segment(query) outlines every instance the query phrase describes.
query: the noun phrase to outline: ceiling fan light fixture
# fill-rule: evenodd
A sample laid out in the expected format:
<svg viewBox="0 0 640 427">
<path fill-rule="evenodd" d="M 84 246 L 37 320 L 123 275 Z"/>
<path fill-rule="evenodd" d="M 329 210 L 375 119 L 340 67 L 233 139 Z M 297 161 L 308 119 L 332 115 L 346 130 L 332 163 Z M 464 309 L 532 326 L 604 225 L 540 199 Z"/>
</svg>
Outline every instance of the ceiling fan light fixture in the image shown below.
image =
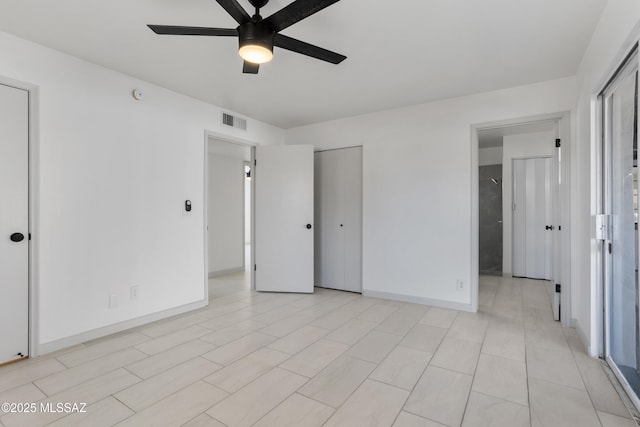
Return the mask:
<svg viewBox="0 0 640 427">
<path fill-rule="evenodd" d="M 273 52 L 268 48 L 262 45 L 254 43 L 249 43 L 239 47 L 239 54 L 245 61 L 250 62 L 256 64 L 261 64 L 266 63 L 272 60 L 273 56 Z"/>
<path fill-rule="evenodd" d="M 322 48 L 284 35 L 279 32 L 341 0 L 299 0 L 289 1 L 288 5 L 264 19 L 260 14 L 260 9 L 267 4 L 270 0 L 247 0 L 255 9 L 255 14 L 251 17 L 245 9 L 237 0 L 217 0 L 218 4 L 240 25 L 235 28 L 223 28 L 165 25 L 147 25 L 156 34 L 196 36 L 237 37 L 239 42 L 238 55 L 244 60 L 242 70 L 246 74 L 258 74 L 261 65 L 272 60 L 274 46 L 293 52 L 334 64 L 338 64 L 345 60 L 346 56 Z"/>
<path fill-rule="evenodd" d="M 274 32 L 265 26 L 260 20 L 256 22 L 249 22 L 238 27 L 239 43 L 239 54 L 245 61 L 256 64 L 262 64 L 271 61 L 273 57 L 273 48 Z"/>
</svg>

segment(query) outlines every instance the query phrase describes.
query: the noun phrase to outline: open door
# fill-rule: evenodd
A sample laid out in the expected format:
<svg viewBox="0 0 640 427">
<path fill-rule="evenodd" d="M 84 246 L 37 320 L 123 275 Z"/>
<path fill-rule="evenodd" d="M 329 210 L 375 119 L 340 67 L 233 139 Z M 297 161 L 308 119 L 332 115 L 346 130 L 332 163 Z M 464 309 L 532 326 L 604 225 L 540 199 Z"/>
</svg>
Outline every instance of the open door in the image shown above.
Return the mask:
<svg viewBox="0 0 640 427">
<path fill-rule="evenodd" d="M 313 228 L 314 202 L 314 162 L 313 147 L 309 145 L 290 146 L 261 146 L 256 148 L 255 183 L 255 285 L 256 291 L 314 293 L 314 232 Z"/>
<path fill-rule="evenodd" d="M 562 226 L 561 221 L 561 213 L 565 202 L 560 196 L 562 181 L 562 173 L 561 162 L 562 158 L 561 147 L 561 141 L 559 137 L 559 124 L 556 122 L 555 127 L 556 137 L 554 154 L 551 159 L 551 179 L 552 209 L 551 213 L 552 219 L 551 231 L 552 258 L 551 277 L 553 288 L 552 308 L 554 320 L 561 321 L 561 299 L 562 265 L 561 261 L 562 252 L 560 231 Z"/>
<path fill-rule="evenodd" d="M 28 142 L 29 95 L 27 91 L 7 86 L 0 85 L 0 197 L 2 201 L 0 205 L 0 364 L 23 358 L 29 354 L 28 341 L 28 291 L 29 234 L 28 225 Z"/>
</svg>

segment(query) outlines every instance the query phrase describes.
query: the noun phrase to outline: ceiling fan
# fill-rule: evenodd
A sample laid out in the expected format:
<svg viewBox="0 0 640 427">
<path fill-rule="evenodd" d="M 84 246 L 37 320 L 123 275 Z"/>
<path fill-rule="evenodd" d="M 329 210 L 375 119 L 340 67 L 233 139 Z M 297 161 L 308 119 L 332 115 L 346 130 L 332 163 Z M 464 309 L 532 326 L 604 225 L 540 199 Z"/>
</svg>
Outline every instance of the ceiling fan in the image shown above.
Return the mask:
<svg viewBox="0 0 640 427">
<path fill-rule="evenodd" d="M 258 74 L 260 64 L 268 62 L 272 59 L 274 46 L 335 64 L 342 62 L 346 56 L 316 46 L 281 34 L 279 32 L 335 3 L 340 0 L 296 0 L 272 15 L 264 19 L 260 15 L 260 9 L 267 4 L 269 0 L 248 0 L 255 9 L 255 14 L 251 17 L 236 0 L 215 0 L 240 24 L 236 29 L 158 25 L 147 25 L 152 30 L 158 34 L 234 37 L 239 37 L 239 55 L 244 59 L 243 73 Z"/>
</svg>

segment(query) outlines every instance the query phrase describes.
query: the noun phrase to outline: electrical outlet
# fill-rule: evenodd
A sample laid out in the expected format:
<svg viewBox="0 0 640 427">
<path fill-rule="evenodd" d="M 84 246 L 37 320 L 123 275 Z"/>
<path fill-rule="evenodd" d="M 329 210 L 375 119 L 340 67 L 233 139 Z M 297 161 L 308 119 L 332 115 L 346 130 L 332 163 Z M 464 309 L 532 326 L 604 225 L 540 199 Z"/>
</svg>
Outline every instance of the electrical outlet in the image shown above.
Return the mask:
<svg viewBox="0 0 640 427">
<path fill-rule="evenodd" d="M 109 308 L 112 309 L 117 308 L 118 306 L 119 301 L 118 300 L 118 295 L 110 295 L 109 300 Z"/>
<path fill-rule="evenodd" d="M 459 291 L 463 291 L 465 288 L 465 284 L 463 280 L 458 279 L 456 285 L 457 290 Z"/>
<path fill-rule="evenodd" d="M 130 299 L 133 300 L 137 300 L 139 296 L 139 287 L 138 285 L 134 285 L 130 287 Z"/>
</svg>

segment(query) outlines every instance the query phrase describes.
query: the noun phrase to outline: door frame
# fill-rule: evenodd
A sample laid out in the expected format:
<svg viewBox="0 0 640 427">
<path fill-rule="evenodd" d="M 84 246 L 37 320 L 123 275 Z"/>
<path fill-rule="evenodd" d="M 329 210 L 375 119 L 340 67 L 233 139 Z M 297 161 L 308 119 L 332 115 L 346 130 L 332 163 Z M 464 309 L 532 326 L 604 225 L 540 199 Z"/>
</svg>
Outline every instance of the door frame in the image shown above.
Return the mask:
<svg viewBox="0 0 640 427">
<path fill-rule="evenodd" d="M 28 205 L 28 285 L 28 358 L 39 356 L 39 314 L 38 310 L 39 280 L 39 224 L 40 220 L 39 209 L 39 151 L 39 118 L 38 114 L 39 108 L 39 89 L 37 85 L 9 78 L 4 76 L 0 76 L 0 84 L 28 92 Z"/>
<path fill-rule="evenodd" d="M 255 147 L 260 144 L 252 140 L 244 138 L 232 136 L 214 131 L 205 130 L 204 134 L 203 179 L 203 237 L 204 259 L 204 290 L 205 300 L 208 304 L 209 297 L 208 284 L 209 279 L 208 274 L 208 208 L 208 175 L 209 170 L 208 161 L 208 152 L 210 139 L 214 139 L 226 143 L 249 147 L 251 151 L 251 158 L 250 163 L 255 166 Z M 255 228 L 255 171 L 253 167 L 252 170 L 251 191 L 251 226 L 250 241 L 252 241 L 250 255 L 250 265 L 255 263 L 255 246 L 254 242 Z M 255 273 L 254 269 L 250 269 L 251 273 L 251 289 L 255 291 Z M 243 226 L 243 246 L 245 239 Z M 243 266 L 245 262 L 243 249 Z"/>
<path fill-rule="evenodd" d="M 508 127 L 531 124 L 539 122 L 558 121 L 558 136 L 562 141 L 562 157 L 561 161 L 562 171 L 562 183 L 559 190 L 560 196 L 565 202 L 558 210 L 559 214 L 558 224 L 562 225 L 564 233 L 559 233 L 560 239 L 560 244 L 563 249 L 558 259 L 553 261 L 561 266 L 562 289 L 561 298 L 562 309 L 561 320 L 563 326 L 570 327 L 571 323 L 571 258 L 570 254 L 571 242 L 571 214 L 572 196 L 569 190 L 571 185 L 571 157 L 569 149 L 572 138 L 571 127 L 571 111 L 562 111 L 546 114 L 474 124 L 470 125 L 471 143 L 471 183 L 471 249 L 470 253 L 471 275 L 471 308 L 474 312 L 478 310 L 479 264 L 479 190 L 478 131 L 500 127 Z"/>
</svg>

